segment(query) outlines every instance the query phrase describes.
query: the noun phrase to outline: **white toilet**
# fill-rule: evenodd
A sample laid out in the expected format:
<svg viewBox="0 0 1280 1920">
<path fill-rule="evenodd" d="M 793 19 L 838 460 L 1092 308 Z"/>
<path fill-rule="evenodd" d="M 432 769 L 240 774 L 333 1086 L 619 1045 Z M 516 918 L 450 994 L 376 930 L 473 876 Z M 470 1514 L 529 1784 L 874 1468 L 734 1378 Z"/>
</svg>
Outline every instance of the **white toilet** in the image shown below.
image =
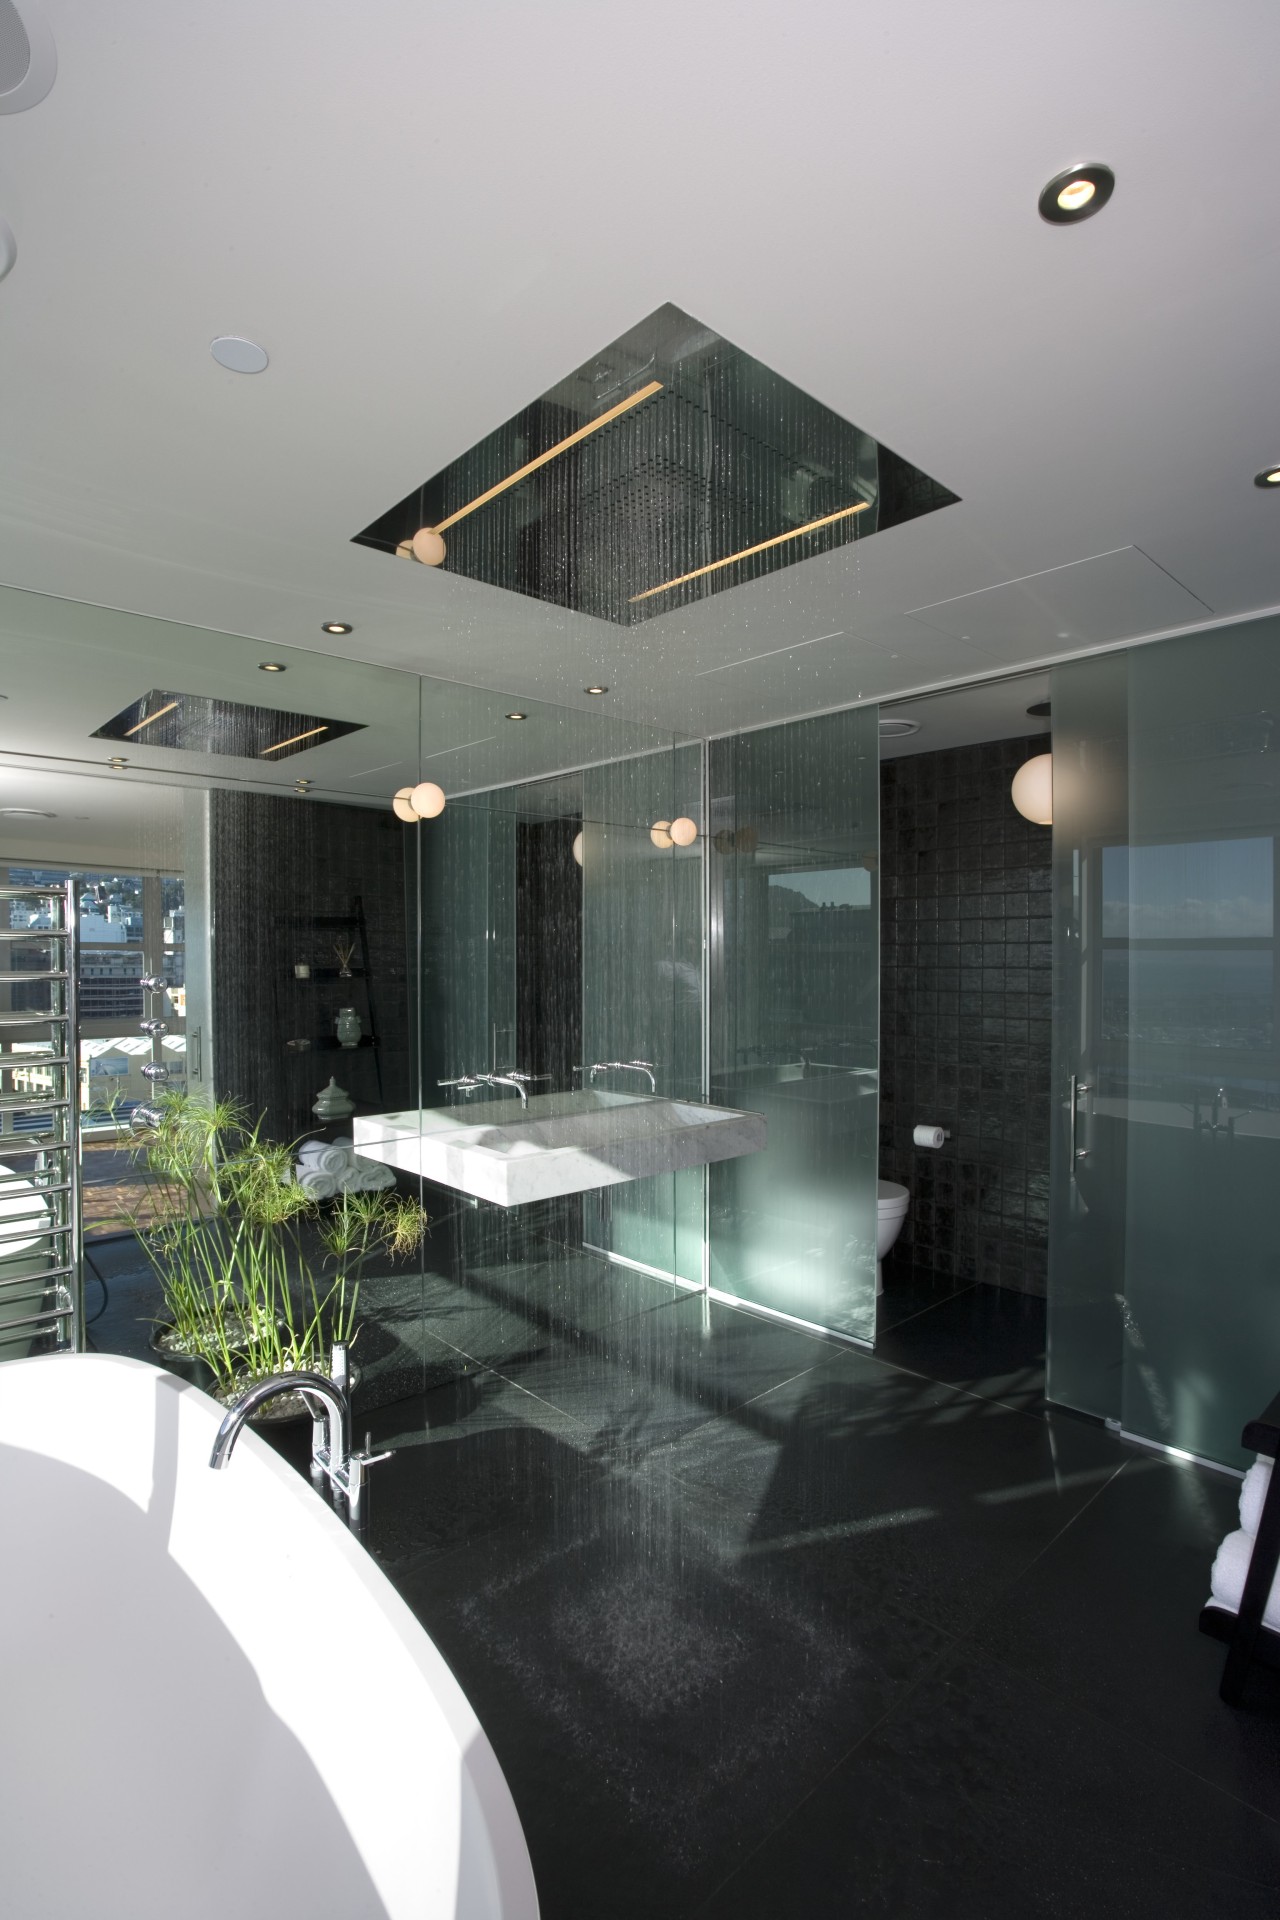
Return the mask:
<svg viewBox="0 0 1280 1920">
<path fill-rule="evenodd" d="M 909 1190 L 900 1184 L 880 1179 L 878 1183 L 877 1202 L 876 1252 L 877 1256 L 876 1292 L 879 1297 L 883 1292 L 882 1262 L 899 1235 L 908 1209 L 910 1198 Z"/>
</svg>

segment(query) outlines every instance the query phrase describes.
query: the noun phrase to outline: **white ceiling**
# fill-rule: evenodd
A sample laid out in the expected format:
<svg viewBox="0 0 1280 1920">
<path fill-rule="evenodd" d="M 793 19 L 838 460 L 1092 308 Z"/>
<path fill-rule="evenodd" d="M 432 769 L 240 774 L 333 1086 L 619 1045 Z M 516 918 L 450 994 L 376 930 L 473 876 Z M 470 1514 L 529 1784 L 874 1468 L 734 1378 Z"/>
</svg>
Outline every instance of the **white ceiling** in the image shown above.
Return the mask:
<svg viewBox="0 0 1280 1920">
<path fill-rule="evenodd" d="M 1280 11 L 1261 0 L 1080 0 L 1066 12 L 1008 0 L 910 0 L 904 5 L 651 0 L 644 12 L 582 5 L 423 7 L 418 0 L 225 0 L 214 10 L 154 0 L 46 0 L 60 59 L 55 87 L 32 111 L 0 118 L 0 212 L 17 234 L 18 264 L 0 286 L 0 580 L 39 592 L 584 707 L 583 685 L 607 681 L 609 711 L 711 733 L 1280 605 L 1280 499 L 1252 487 L 1254 471 L 1280 458 L 1280 394 L 1274 344 L 1280 277 L 1271 170 Z M 629 632 L 349 544 L 352 533 L 663 302 L 672 300 L 956 491 L 962 503 Z M 1050 228 L 1035 213 L 1044 180 L 1077 159 L 1106 160 L 1119 182 L 1106 211 L 1077 228 Z M 236 377 L 211 361 L 210 338 L 247 333 L 272 354 L 266 374 Z M 349 640 L 321 637 L 324 618 L 353 621 Z"/>
<path fill-rule="evenodd" d="M 1051 676 L 1042 671 L 924 695 L 882 707 L 880 719 L 901 718 L 916 723 L 920 730 L 913 735 L 881 737 L 880 755 L 883 760 L 1006 739 L 1027 737 L 1050 731 L 1049 718 L 1029 716 L 1028 707 L 1051 700 Z"/>
</svg>

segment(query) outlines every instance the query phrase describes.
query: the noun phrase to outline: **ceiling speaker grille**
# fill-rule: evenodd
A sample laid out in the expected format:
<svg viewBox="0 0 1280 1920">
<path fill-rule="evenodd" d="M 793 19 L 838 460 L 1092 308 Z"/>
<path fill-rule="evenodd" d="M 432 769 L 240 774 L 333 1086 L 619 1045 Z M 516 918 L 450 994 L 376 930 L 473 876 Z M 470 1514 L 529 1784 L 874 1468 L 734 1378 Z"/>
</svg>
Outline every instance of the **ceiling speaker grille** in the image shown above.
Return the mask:
<svg viewBox="0 0 1280 1920">
<path fill-rule="evenodd" d="M 31 45 L 25 26 L 11 0 L 0 0 L 0 94 L 9 93 L 21 85 L 28 73 L 31 63 Z"/>
</svg>

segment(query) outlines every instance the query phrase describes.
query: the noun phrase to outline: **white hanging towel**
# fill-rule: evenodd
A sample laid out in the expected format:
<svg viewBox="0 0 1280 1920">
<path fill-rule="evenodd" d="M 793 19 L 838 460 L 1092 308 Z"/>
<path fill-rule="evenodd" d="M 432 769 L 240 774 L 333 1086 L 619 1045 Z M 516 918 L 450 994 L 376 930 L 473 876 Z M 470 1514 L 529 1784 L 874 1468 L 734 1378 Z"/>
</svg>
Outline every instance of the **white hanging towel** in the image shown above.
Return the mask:
<svg viewBox="0 0 1280 1920">
<path fill-rule="evenodd" d="M 1255 1536 L 1238 1529 L 1223 1540 L 1214 1562 L 1211 1577 L 1211 1603 L 1233 1612 L 1238 1612 L 1246 1574 L 1255 1543 Z M 1262 1622 L 1268 1628 L 1280 1631 L 1280 1571 L 1273 1581 Z"/>
<path fill-rule="evenodd" d="M 1239 1508 L 1241 1529 L 1248 1534 L 1256 1534 L 1261 1515 L 1262 1506 L 1270 1483 L 1272 1463 L 1270 1458 L 1260 1456 L 1244 1476 L 1241 1488 Z"/>
</svg>

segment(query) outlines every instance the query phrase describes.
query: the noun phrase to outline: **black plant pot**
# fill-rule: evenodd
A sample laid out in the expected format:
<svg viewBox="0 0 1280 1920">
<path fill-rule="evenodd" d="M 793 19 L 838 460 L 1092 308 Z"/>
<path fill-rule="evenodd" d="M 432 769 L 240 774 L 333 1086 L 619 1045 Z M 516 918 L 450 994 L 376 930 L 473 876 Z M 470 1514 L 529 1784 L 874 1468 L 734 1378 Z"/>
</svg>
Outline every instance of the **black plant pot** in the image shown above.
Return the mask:
<svg viewBox="0 0 1280 1920">
<path fill-rule="evenodd" d="M 311 1410 L 300 1394 L 283 1394 L 267 1402 L 249 1417 L 252 1426 L 275 1426 L 312 1418 Z M 244 1389 L 245 1381 L 234 1382 L 231 1388 L 220 1391 L 210 1390 L 225 1407 Z M 361 1371 L 360 1367 L 351 1366 L 348 1375 L 348 1390 L 353 1391 L 360 1381 Z"/>
<path fill-rule="evenodd" d="M 190 1354 L 165 1344 L 165 1336 L 173 1331 L 170 1323 L 159 1323 L 153 1328 L 149 1343 L 158 1363 L 167 1370 L 212 1394 L 215 1383 L 215 1374 L 203 1356 Z"/>
</svg>

